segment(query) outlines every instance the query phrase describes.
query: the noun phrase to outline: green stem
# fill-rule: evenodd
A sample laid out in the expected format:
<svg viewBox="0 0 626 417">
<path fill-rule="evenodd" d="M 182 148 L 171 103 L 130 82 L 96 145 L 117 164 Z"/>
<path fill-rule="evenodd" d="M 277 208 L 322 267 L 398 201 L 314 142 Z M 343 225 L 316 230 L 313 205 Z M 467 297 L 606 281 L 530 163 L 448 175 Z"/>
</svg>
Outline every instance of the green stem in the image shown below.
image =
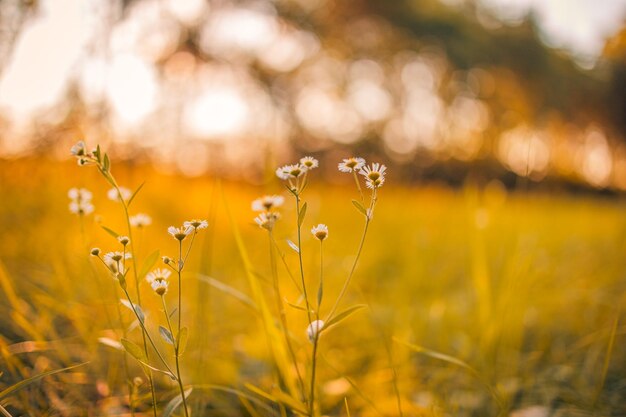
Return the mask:
<svg viewBox="0 0 626 417">
<path fill-rule="evenodd" d="M 299 218 L 300 210 L 300 198 L 298 193 L 296 193 L 296 209 L 297 227 L 298 249 L 299 265 L 300 269 L 301 281 L 305 302 L 307 314 L 309 325 L 312 321 L 311 316 L 311 312 L 305 281 L 302 253 L 301 240 L 301 227 Z"/>
<path fill-rule="evenodd" d="M 315 384 L 317 361 L 317 354 L 320 331 L 319 324 L 320 307 L 321 305 L 322 297 L 318 295 L 318 307 L 316 313 L 317 324 L 315 329 L 313 345 L 311 369 L 311 382 L 309 400 L 309 413 L 310 417 L 314 417 L 315 405 Z M 320 291 L 323 287 L 323 240 L 320 240 Z M 321 292 L 317 293 L 321 295 Z"/>
<path fill-rule="evenodd" d="M 184 410 L 185 412 L 185 416 L 189 417 L 188 411 L 184 389 L 180 372 L 179 359 L 179 344 L 180 340 L 177 336 L 174 345 L 175 360 L 177 380 L 183 403 Z M 173 330 L 164 296 L 162 294 L 161 298 L 165 316 L 166 316 L 168 326 L 170 333 L 173 338 Z"/>
</svg>

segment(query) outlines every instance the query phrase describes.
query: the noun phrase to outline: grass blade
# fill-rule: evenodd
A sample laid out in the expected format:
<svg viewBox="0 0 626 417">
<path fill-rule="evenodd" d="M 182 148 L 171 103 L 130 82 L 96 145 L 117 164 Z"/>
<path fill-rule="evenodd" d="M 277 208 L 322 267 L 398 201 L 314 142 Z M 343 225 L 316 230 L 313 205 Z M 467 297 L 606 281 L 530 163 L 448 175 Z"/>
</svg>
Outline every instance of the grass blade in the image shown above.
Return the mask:
<svg viewBox="0 0 626 417">
<path fill-rule="evenodd" d="M 29 385 L 40 380 L 45 377 L 52 375 L 70 370 L 84 365 L 88 363 L 88 362 L 83 363 L 67 367 L 55 370 L 48 371 L 34 376 L 21 381 L 9 387 L 0 393 L 0 400 L 2 400 L 9 396 L 14 394 L 18 392 Z"/>
<path fill-rule="evenodd" d="M 167 404 L 163 411 L 163 417 L 170 417 L 173 412 L 183 403 L 183 399 L 180 393 L 171 400 Z M 193 390 L 193 386 L 184 391 L 185 397 L 187 399 Z"/>
</svg>

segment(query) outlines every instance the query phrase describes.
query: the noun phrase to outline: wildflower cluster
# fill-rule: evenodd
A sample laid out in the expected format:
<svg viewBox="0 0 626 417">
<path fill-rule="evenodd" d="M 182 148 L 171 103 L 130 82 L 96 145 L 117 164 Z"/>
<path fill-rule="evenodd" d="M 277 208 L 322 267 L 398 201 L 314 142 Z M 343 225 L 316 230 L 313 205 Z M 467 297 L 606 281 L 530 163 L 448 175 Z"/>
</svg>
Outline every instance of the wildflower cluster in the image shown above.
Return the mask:
<svg viewBox="0 0 626 417">
<path fill-rule="evenodd" d="M 92 198 L 92 193 L 86 189 L 82 188 L 71 188 L 68 192 L 68 196 L 70 199 L 69 209 L 71 213 L 81 215 L 88 215 L 94 211 L 94 207 L 91 202 Z"/>
<path fill-rule="evenodd" d="M 278 178 L 288 181 L 288 189 L 293 193 L 299 193 L 303 191 L 306 186 L 307 177 L 307 173 L 311 170 L 319 166 L 318 160 L 310 156 L 307 156 L 300 159 L 298 163 L 287 165 L 280 167 L 275 171 Z"/>
<path fill-rule="evenodd" d="M 254 218 L 255 223 L 260 227 L 272 232 L 275 222 L 280 219 L 281 215 L 276 209 L 284 204 L 284 197 L 277 195 L 265 195 L 253 201 L 251 205 L 253 211 L 261 212 L 258 216 Z"/>
</svg>

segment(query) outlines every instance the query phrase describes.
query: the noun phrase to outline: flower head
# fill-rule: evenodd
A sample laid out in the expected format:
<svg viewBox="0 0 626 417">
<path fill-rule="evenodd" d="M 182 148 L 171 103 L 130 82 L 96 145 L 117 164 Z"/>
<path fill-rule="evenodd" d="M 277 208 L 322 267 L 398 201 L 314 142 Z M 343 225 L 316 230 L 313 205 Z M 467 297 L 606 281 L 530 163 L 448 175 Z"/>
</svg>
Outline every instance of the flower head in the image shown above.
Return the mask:
<svg viewBox="0 0 626 417">
<path fill-rule="evenodd" d="M 306 156 L 302 158 L 299 161 L 302 166 L 306 168 L 306 170 L 310 170 L 318 167 L 319 165 L 318 160 L 310 156 Z"/>
<path fill-rule="evenodd" d="M 264 212 L 255 217 L 254 220 L 258 226 L 267 230 L 270 231 L 272 230 L 276 222 L 276 221 L 280 219 L 280 214 L 277 212 Z"/>
<path fill-rule="evenodd" d="M 142 213 L 137 213 L 139 214 L 134 215 L 129 218 L 131 226 L 141 228 L 149 225 L 153 222 L 152 221 L 151 217 L 147 215 Z"/>
<path fill-rule="evenodd" d="M 125 236 L 118 236 L 117 238 L 120 243 L 124 246 L 128 245 L 130 242 L 130 241 L 129 237 Z"/>
<path fill-rule="evenodd" d="M 318 240 L 322 241 L 328 237 L 328 227 L 324 224 L 318 224 L 318 225 L 312 228 L 311 232 Z"/>
<path fill-rule="evenodd" d="M 171 271 L 168 269 L 163 268 L 163 269 L 158 268 L 146 274 L 146 280 L 150 283 L 154 282 L 156 280 L 161 280 L 159 281 L 167 280 L 171 274 Z"/>
<path fill-rule="evenodd" d="M 290 165 L 286 165 L 277 169 L 275 174 L 280 178 L 284 180 L 292 179 L 293 178 L 297 178 L 303 175 L 307 171 L 307 167 L 300 164 L 294 164 Z"/>
<path fill-rule="evenodd" d="M 382 186 L 385 180 L 385 176 L 386 166 L 378 163 L 374 163 L 369 166 L 365 166 L 358 172 L 366 178 L 366 187 L 373 189 L 378 188 Z"/>
<path fill-rule="evenodd" d="M 348 173 L 357 172 L 362 168 L 363 168 L 366 162 L 363 158 L 357 157 L 352 157 L 345 159 L 337 165 L 339 170 L 339 171 Z"/>
<path fill-rule="evenodd" d="M 122 260 L 123 259 L 129 259 L 133 256 L 128 252 L 124 253 L 119 251 L 113 251 L 111 252 L 107 252 L 103 257 L 104 261 L 108 263 L 111 262 L 118 262 Z"/>
<path fill-rule="evenodd" d="M 316 320 L 312 322 L 311 322 L 307 328 L 306 331 L 307 336 L 310 342 L 314 342 L 316 338 L 318 338 L 320 333 L 324 327 L 325 323 L 323 320 Z"/>
<path fill-rule="evenodd" d="M 185 239 L 187 235 L 189 235 L 194 229 L 191 227 L 184 226 L 178 227 L 170 226 L 168 229 L 168 233 L 177 240 L 181 241 Z"/>
<path fill-rule="evenodd" d="M 192 220 L 183 222 L 184 227 L 189 229 L 189 228 L 198 230 L 207 228 L 209 223 L 205 220 L 192 219 Z"/>
<path fill-rule="evenodd" d="M 88 215 L 94 211 L 94 207 L 91 201 L 92 197 L 92 193 L 86 189 L 82 188 L 71 188 L 68 192 L 68 196 L 71 200 L 69 207 L 70 212 L 74 214 L 84 215 Z"/>
<path fill-rule="evenodd" d="M 99 256 L 100 252 L 101 252 L 99 248 L 95 247 L 91 249 L 90 254 L 93 256 Z"/>
<path fill-rule="evenodd" d="M 169 284 L 167 280 L 155 280 L 151 282 L 151 286 L 157 295 L 163 296 L 167 291 L 168 287 Z"/>
<path fill-rule="evenodd" d="M 269 211 L 273 208 L 283 205 L 284 201 L 284 197 L 277 195 L 266 195 L 256 199 L 252 203 L 252 211 Z"/>
<path fill-rule="evenodd" d="M 71 147 L 71 154 L 77 157 L 79 157 L 87 155 L 86 146 L 85 142 L 81 140 Z"/>
<path fill-rule="evenodd" d="M 128 201 L 133 193 L 128 188 L 122 187 L 117 187 L 119 188 L 119 192 L 118 193 L 118 189 L 114 188 L 110 189 L 107 193 L 107 196 L 110 200 L 115 201 L 119 201 L 121 200 Z"/>
</svg>

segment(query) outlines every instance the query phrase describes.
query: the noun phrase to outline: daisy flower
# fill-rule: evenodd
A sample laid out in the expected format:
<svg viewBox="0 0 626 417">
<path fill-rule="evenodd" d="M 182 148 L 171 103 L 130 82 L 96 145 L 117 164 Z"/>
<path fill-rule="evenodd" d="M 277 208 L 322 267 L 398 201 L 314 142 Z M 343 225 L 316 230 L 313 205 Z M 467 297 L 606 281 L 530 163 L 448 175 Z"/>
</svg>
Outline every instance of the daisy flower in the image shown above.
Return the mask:
<svg viewBox="0 0 626 417">
<path fill-rule="evenodd" d="M 132 192 L 127 188 L 123 187 L 119 187 L 119 193 L 118 190 L 114 188 L 110 189 L 107 193 L 107 197 L 111 200 L 114 201 L 118 201 L 122 200 L 126 201 L 131 198 Z"/>
<path fill-rule="evenodd" d="M 378 163 L 374 163 L 369 166 L 365 166 L 358 172 L 366 178 L 366 187 L 373 189 L 378 188 L 382 186 L 385 180 L 385 176 L 386 166 Z"/>
<path fill-rule="evenodd" d="M 318 240 L 322 241 L 328 237 L 328 227 L 324 224 L 318 224 L 318 225 L 312 228 L 311 232 Z"/>
<path fill-rule="evenodd" d="M 275 195 L 266 195 L 253 201 L 251 206 L 253 211 L 260 211 L 258 212 L 266 211 L 270 211 L 272 208 L 282 206 L 285 200 L 283 196 Z"/>
<path fill-rule="evenodd" d="M 85 142 L 81 140 L 71 147 L 71 154 L 77 157 L 87 156 L 86 146 Z"/>
<path fill-rule="evenodd" d="M 318 167 L 319 165 L 318 160 L 310 156 L 306 156 L 302 158 L 299 161 L 302 166 L 306 167 L 307 171 Z"/>
<path fill-rule="evenodd" d="M 178 227 L 170 226 L 168 229 L 168 233 L 177 240 L 181 241 L 185 239 L 187 235 L 191 233 L 194 229 L 191 227 L 184 226 Z"/>
<path fill-rule="evenodd" d="M 263 212 L 257 216 L 254 220 L 257 224 L 260 227 L 270 231 L 272 230 L 276 221 L 280 219 L 280 214 L 277 212 Z"/>
<path fill-rule="evenodd" d="M 88 190 L 84 188 L 71 188 L 68 192 L 68 197 L 73 200 L 88 201 L 92 200 L 92 193 Z"/>
<path fill-rule="evenodd" d="M 129 245 L 130 241 L 129 237 L 125 236 L 118 236 L 117 239 L 123 246 Z"/>
<path fill-rule="evenodd" d="M 205 229 L 208 227 L 208 222 L 205 220 L 192 219 L 192 220 L 183 222 L 184 227 L 188 229 L 194 229 L 198 230 Z"/>
<path fill-rule="evenodd" d="M 69 211 L 74 214 L 85 215 L 91 214 L 94 210 L 94 205 L 87 201 L 72 201 L 69 205 Z"/>
<path fill-rule="evenodd" d="M 280 179 L 286 180 L 299 177 L 305 173 L 307 169 L 305 166 L 298 164 L 293 164 L 291 165 L 286 165 L 277 169 L 276 174 Z"/>
<path fill-rule="evenodd" d="M 365 159 L 358 157 L 352 157 L 345 159 L 339 163 L 338 166 L 339 171 L 347 173 L 357 172 L 362 169 L 365 165 Z"/>
<path fill-rule="evenodd" d="M 132 227 L 137 227 L 139 228 L 144 227 L 149 225 L 153 222 L 152 221 L 151 217 L 147 215 L 142 213 L 138 213 L 138 214 L 131 216 L 129 220 Z"/>
<path fill-rule="evenodd" d="M 150 283 L 154 282 L 155 281 L 163 281 L 168 279 L 172 272 L 168 269 L 163 268 L 163 269 L 158 268 L 150 272 L 146 275 L 146 280 Z"/>
<path fill-rule="evenodd" d="M 312 322 L 311 322 L 307 328 L 306 331 L 307 336 L 309 340 L 309 341 L 313 343 L 316 338 L 317 338 L 324 327 L 325 323 L 323 320 L 316 320 Z"/>
<path fill-rule="evenodd" d="M 132 257 L 131 253 L 125 253 L 118 251 L 114 251 L 110 252 L 107 252 L 103 257 L 104 261 L 108 263 L 111 262 L 118 262 L 122 260 L 123 259 L 129 259 Z"/>
<path fill-rule="evenodd" d="M 165 280 L 155 280 L 151 282 L 151 286 L 157 295 L 163 296 L 167 291 L 169 283 Z"/>
</svg>

